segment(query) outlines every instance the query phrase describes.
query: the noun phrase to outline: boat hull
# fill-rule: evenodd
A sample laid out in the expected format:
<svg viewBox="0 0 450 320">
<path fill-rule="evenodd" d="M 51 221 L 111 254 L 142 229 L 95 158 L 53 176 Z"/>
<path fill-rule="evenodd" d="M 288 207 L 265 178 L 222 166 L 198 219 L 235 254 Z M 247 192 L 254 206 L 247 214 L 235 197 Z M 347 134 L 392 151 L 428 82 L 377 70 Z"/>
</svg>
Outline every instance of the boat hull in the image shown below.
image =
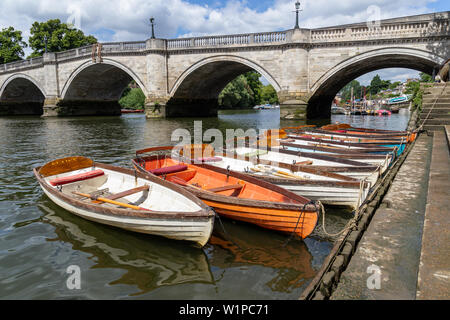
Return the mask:
<svg viewBox="0 0 450 320">
<path fill-rule="evenodd" d="M 317 200 L 326 205 L 341 206 L 348 206 L 354 208 L 358 208 L 360 204 L 364 201 L 369 192 L 371 186 L 375 184 L 380 174 L 377 170 L 370 172 L 361 172 L 358 177 L 368 183 L 355 180 L 353 177 L 339 173 L 331 173 L 331 171 L 317 169 L 306 166 L 297 168 L 296 173 L 288 169 L 290 165 L 284 164 L 285 168 L 277 167 L 273 165 L 268 166 L 269 170 L 264 172 L 258 169 L 259 165 L 260 159 L 253 159 L 253 161 L 228 157 L 221 153 L 221 161 L 217 161 L 209 163 L 210 165 L 222 168 L 227 168 L 271 183 L 302 196 L 312 200 Z M 282 178 L 282 172 L 289 175 L 293 178 Z M 276 175 L 270 174 L 270 170 L 275 170 Z M 279 165 L 284 166 L 281 163 L 273 163 Z M 350 174 L 356 174 L 351 171 Z"/>
<path fill-rule="evenodd" d="M 239 180 L 246 184 L 247 191 L 251 185 L 267 189 L 268 193 L 273 192 L 297 202 L 282 202 L 258 200 L 247 198 L 239 198 L 239 196 L 227 195 L 212 192 L 186 184 L 185 188 L 199 198 L 207 205 L 213 208 L 218 214 L 228 218 L 254 224 L 264 228 L 285 233 L 293 233 L 304 239 L 313 231 L 317 223 L 319 208 L 306 199 L 277 186 L 241 173 L 216 167 L 206 164 L 200 164 L 196 165 L 188 164 L 190 170 L 206 170 L 211 173 L 211 176 L 216 175 L 222 176 L 231 177 Z M 133 165 L 138 171 L 149 173 L 147 164 L 155 160 L 154 157 L 146 157 L 138 159 L 133 159 Z M 175 181 L 174 177 L 181 178 L 185 174 L 181 172 L 180 173 L 168 174 L 164 177 L 169 181 Z"/>
<path fill-rule="evenodd" d="M 40 167 L 34 168 L 34 173 L 42 190 L 52 202 L 75 215 L 91 221 L 135 232 L 160 236 L 171 239 L 193 242 L 199 246 L 204 246 L 211 235 L 214 225 L 214 212 L 199 199 L 179 187 L 148 175 L 139 174 L 132 170 L 92 162 L 92 167 L 85 167 L 59 173 L 41 174 Z M 91 172 L 93 168 L 103 171 L 103 175 L 82 181 L 66 182 L 62 185 L 55 185 L 54 182 L 63 179 L 68 180 L 73 177 Z M 101 198 L 84 196 L 79 191 L 92 194 L 107 192 L 109 193 Z M 132 188 L 141 188 L 146 186 L 146 191 L 129 193 Z M 107 197 L 117 195 L 115 203 L 106 203 Z M 173 200 L 172 205 L 163 203 L 158 199 L 163 198 Z M 53 161 L 63 161 L 74 157 Z M 136 202 L 142 203 L 138 205 L 130 205 Z M 134 208 L 124 208 L 130 206 Z"/>
<path fill-rule="evenodd" d="M 206 244 L 213 230 L 214 222 L 214 217 L 186 221 L 188 219 L 170 219 L 142 218 L 126 217 L 128 216 L 119 217 L 100 213 L 93 210 L 84 209 L 64 201 L 47 190 L 41 185 L 44 192 L 56 205 L 80 217 L 94 222 L 119 228 L 129 231 L 151 235 L 159 236 L 171 239 L 192 242 L 202 247 Z"/>
</svg>

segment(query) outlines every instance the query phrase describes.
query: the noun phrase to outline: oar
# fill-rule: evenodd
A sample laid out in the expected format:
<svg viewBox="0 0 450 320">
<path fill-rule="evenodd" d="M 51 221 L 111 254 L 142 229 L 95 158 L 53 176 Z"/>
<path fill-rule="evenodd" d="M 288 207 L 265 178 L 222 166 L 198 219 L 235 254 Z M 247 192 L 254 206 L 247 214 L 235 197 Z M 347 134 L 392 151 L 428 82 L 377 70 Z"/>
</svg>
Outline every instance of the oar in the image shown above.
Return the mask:
<svg viewBox="0 0 450 320">
<path fill-rule="evenodd" d="M 304 178 L 288 173 L 280 171 L 274 169 L 262 170 L 257 168 L 251 167 L 253 168 L 249 168 L 253 171 L 267 173 L 277 176 L 285 178 L 288 177 L 299 180 L 305 180 Z"/>
<path fill-rule="evenodd" d="M 71 193 L 78 195 L 88 198 L 92 199 L 90 200 L 95 200 L 103 202 L 109 203 L 120 206 L 132 209 L 139 210 L 151 211 L 151 210 L 137 206 L 120 202 L 101 197 L 95 197 L 88 194 L 83 193 L 75 191 L 74 191 Z"/>
</svg>

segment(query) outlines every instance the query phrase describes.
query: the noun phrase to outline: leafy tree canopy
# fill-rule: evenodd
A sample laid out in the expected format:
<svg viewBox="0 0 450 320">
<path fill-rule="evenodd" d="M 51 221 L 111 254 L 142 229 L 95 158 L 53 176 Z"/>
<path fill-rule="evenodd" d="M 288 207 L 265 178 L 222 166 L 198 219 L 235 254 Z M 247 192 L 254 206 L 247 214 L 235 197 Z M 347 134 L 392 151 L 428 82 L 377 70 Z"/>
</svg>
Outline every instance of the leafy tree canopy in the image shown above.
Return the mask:
<svg viewBox="0 0 450 320">
<path fill-rule="evenodd" d="M 278 96 L 275 90 L 272 85 L 271 86 L 270 84 L 263 87 L 261 93 L 261 99 L 262 103 L 277 104 L 279 104 Z"/>
<path fill-rule="evenodd" d="M 255 71 L 251 71 L 239 76 L 229 83 L 222 91 L 219 96 L 219 105 L 224 109 L 247 109 L 259 104 L 266 103 L 274 104 L 278 103 L 278 97 L 274 88 L 270 85 L 264 86 L 260 80 L 261 75 Z"/>
<path fill-rule="evenodd" d="M 361 97 L 361 85 L 358 80 L 353 80 L 350 82 L 341 89 L 341 96 L 343 101 L 347 101 L 351 99 L 351 90 L 353 87 L 353 95 L 355 99 L 360 99 Z"/>
<path fill-rule="evenodd" d="M 423 72 L 419 72 L 420 82 L 433 82 L 432 76 Z"/>
<path fill-rule="evenodd" d="M 119 102 L 122 108 L 129 109 L 140 109 L 144 107 L 145 101 L 145 95 L 142 90 L 138 87 L 137 88 L 133 88 L 127 87 L 124 92 Z"/>
<path fill-rule="evenodd" d="M 85 36 L 81 30 L 72 27 L 65 23 L 61 23 L 60 19 L 52 19 L 45 22 L 34 22 L 30 30 L 29 45 L 33 51 L 30 57 L 42 56 L 45 51 L 45 38 L 47 38 L 47 52 L 55 52 L 67 50 L 84 46 L 96 43 L 97 39 L 93 36 Z"/>
<path fill-rule="evenodd" d="M 8 28 L 3 28 L 0 32 L 0 64 L 11 62 L 18 60 L 21 60 L 24 55 L 23 49 L 28 46 L 22 39 L 22 32 L 14 29 L 12 26 Z"/>
</svg>

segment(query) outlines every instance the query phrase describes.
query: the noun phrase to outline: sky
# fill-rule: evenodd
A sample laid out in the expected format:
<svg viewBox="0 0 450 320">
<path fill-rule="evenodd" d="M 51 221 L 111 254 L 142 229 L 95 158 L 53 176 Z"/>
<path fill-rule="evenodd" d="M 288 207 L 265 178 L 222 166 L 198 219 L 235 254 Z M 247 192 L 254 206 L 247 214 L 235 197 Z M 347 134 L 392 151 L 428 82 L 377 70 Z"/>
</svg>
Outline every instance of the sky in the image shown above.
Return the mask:
<svg viewBox="0 0 450 320">
<path fill-rule="evenodd" d="M 275 31 L 292 29 L 295 23 L 295 0 L 228 0 L 224 1 L 212 0 L 38 0 L 0 0 L 0 29 L 11 26 L 22 31 L 26 41 L 29 36 L 29 30 L 33 22 L 57 18 L 64 22 L 72 23 L 86 34 L 93 34 L 100 42 L 117 41 L 132 41 L 149 39 L 151 32 L 149 18 L 154 16 L 156 38 L 172 38 L 211 35 Z M 301 11 L 299 17 L 300 28 L 311 28 L 337 25 L 371 20 L 375 17 L 382 19 L 450 10 L 450 2 L 446 0 L 343 0 L 336 1 L 322 0 L 301 1 Z M 417 76 L 418 72 L 406 69 L 384 69 L 377 72 L 384 79 L 395 77 L 400 80 Z M 369 81 L 366 74 L 358 79 L 364 82 Z M 29 48 L 25 54 L 30 53 Z"/>
</svg>

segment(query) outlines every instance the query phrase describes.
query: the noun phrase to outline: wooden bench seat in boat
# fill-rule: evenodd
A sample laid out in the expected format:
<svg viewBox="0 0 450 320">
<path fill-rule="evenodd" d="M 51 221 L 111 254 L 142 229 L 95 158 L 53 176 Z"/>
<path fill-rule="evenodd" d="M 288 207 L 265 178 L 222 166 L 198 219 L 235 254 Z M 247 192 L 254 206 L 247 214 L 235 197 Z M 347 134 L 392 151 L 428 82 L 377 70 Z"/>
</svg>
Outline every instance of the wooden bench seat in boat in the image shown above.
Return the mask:
<svg viewBox="0 0 450 320">
<path fill-rule="evenodd" d="M 235 184 L 231 185 L 226 185 L 221 187 L 217 187 L 208 189 L 205 190 L 212 192 L 220 192 L 235 189 L 242 189 L 244 185 L 240 184 Z"/>
<path fill-rule="evenodd" d="M 142 191 L 148 191 L 149 189 L 149 185 L 144 185 L 139 187 L 138 187 L 123 191 L 119 193 L 109 195 L 105 197 L 106 199 L 113 200 L 119 199 Z"/>
<path fill-rule="evenodd" d="M 188 168 L 187 165 L 177 164 L 179 165 L 168 166 L 150 170 L 148 171 L 158 176 L 163 175 L 174 173 L 186 170 Z"/>
<path fill-rule="evenodd" d="M 57 186 L 66 184 L 85 180 L 104 175 L 104 171 L 100 169 L 90 171 L 86 172 L 72 175 L 53 179 L 48 182 L 53 186 Z"/>
</svg>

